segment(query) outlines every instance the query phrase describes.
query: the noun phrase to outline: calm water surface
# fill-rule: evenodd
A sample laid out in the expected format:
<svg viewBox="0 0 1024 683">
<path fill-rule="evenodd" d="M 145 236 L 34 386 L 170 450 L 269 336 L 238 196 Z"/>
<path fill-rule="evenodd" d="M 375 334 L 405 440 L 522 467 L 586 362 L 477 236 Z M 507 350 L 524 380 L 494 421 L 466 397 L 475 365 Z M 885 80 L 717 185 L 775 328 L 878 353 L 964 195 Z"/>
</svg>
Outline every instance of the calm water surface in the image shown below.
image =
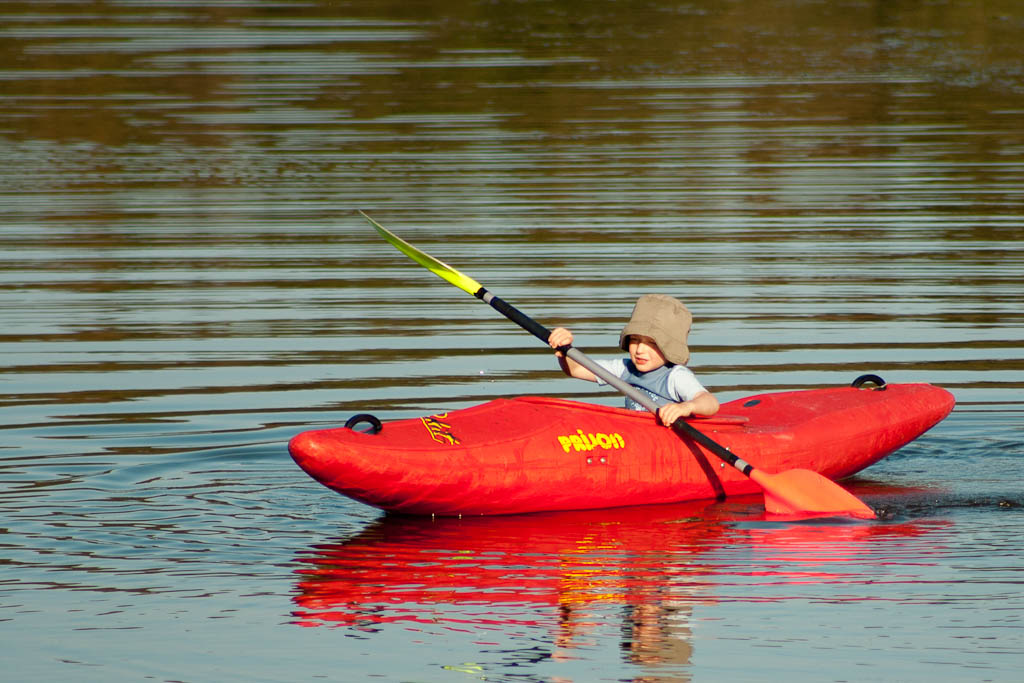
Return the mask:
<svg viewBox="0 0 1024 683">
<path fill-rule="evenodd" d="M 1017 680 L 1024 658 L 1024 428 L 1024 76 L 1019 55 L 1024 13 L 1018 2 L 708 2 L 209 2 L 0 2 L 0 602 L 0 635 L 10 680 L 397 680 L 410 681 Z M 546 348 L 486 307 L 402 258 L 365 226 L 359 208 L 547 324 L 572 326 L 582 349 L 610 355 L 636 296 L 658 290 L 683 298 L 695 313 L 692 368 L 724 400 L 766 390 L 841 385 L 868 371 L 894 382 L 935 382 L 957 395 L 955 413 L 923 437 L 846 484 L 881 514 L 877 523 L 764 521 L 759 499 L 489 519 L 396 518 L 338 496 L 307 478 L 287 457 L 289 437 L 369 410 L 385 421 L 463 407 L 504 395 L 547 394 L 617 405 L 619 398 L 561 376 Z"/>
</svg>

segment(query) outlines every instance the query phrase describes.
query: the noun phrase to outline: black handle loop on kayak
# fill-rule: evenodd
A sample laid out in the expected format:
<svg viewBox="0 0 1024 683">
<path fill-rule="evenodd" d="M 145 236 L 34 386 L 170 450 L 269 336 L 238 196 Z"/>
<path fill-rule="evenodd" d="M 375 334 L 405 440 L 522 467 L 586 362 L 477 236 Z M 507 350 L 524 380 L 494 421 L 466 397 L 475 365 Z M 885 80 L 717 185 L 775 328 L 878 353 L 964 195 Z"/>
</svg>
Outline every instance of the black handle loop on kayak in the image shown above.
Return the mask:
<svg viewBox="0 0 1024 683">
<path fill-rule="evenodd" d="M 370 424 L 370 430 L 356 430 L 364 433 L 377 434 L 382 430 L 383 426 L 380 420 L 373 415 L 364 413 L 355 415 L 349 418 L 343 427 L 350 429 L 354 429 L 356 425 L 366 422 Z"/>
<path fill-rule="evenodd" d="M 851 383 L 851 386 L 858 389 L 863 388 L 876 391 L 884 391 L 886 388 L 886 381 L 879 376 L 874 374 L 866 374 L 858 377 Z M 865 384 L 871 384 L 875 386 L 864 387 Z"/>
</svg>

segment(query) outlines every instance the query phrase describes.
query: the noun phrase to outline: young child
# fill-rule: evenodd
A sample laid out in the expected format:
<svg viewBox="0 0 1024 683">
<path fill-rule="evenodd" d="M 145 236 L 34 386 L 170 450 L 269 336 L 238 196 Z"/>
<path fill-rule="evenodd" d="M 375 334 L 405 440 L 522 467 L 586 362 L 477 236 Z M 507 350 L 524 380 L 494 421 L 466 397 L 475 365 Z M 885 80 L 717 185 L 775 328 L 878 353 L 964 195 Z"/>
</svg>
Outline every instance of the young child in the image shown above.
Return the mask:
<svg viewBox="0 0 1024 683">
<path fill-rule="evenodd" d="M 720 406 L 718 400 L 700 384 L 695 375 L 685 365 L 689 358 L 689 351 L 686 343 L 692 320 L 690 312 L 680 301 L 667 295 L 648 294 L 640 297 L 635 306 L 631 318 L 620 334 L 620 348 L 629 352 L 629 359 L 600 360 L 595 361 L 615 375 L 648 394 L 660 405 L 658 416 L 663 424 L 670 425 L 678 418 L 693 415 L 709 416 L 715 414 Z M 555 349 L 562 370 L 569 376 L 605 384 L 593 373 L 556 349 L 572 344 L 573 335 L 567 328 L 555 328 L 549 335 L 549 345 Z M 644 411 L 644 407 L 627 397 L 626 408 Z"/>
</svg>

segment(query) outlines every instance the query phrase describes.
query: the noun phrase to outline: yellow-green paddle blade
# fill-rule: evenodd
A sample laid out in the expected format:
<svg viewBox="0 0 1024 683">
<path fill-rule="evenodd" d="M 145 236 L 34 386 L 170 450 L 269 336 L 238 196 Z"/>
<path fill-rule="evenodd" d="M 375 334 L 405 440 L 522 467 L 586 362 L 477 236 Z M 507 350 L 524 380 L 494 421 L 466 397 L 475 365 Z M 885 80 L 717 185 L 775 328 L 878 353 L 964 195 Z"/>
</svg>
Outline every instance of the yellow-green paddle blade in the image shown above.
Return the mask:
<svg viewBox="0 0 1024 683">
<path fill-rule="evenodd" d="M 474 296 L 482 287 L 479 283 L 439 260 L 421 251 L 385 228 L 361 211 L 358 212 L 369 222 L 380 235 L 402 253 L 445 280 Z"/>
</svg>

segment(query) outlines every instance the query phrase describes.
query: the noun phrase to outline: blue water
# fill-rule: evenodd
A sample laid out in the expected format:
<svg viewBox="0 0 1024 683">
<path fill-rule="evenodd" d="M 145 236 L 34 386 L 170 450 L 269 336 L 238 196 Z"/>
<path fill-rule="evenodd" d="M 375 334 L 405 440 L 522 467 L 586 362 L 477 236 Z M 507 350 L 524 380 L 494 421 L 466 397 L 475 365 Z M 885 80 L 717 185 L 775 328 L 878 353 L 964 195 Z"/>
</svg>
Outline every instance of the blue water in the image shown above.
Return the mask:
<svg viewBox="0 0 1024 683">
<path fill-rule="evenodd" d="M 1022 611 L 1024 312 L 1024 97 L 1018 48 L 1024 13 L 1016 3 L 779 2 L 681 3 L 328 2 L 8 3 L 0 6 L 0 337 L 0 634 L 9 680 L 255 680 L 535 681 L 826 680 L 1017 681 L 1024 658 Z M 619 397 L 559 375 L 551 351 L 490 309 L 397 254 L 354 213 L 359 208 L 548 325 L 569 325 L 588 354 L 611 355 L 636 296 L 653 290 L 680 296 L 695 314 L 692 369 L 723 401 L 769 390 L 842 385 L 869 371 L 891 382 L 931 382 L 953 391 L 958 407 L 939 426 L 845 485 L 880 513 L 877 521 L 767 522 L 757 497 L 713 503 L 486 519 L 394 518 L 328 491 L 294 466 L 285 447 L 292 435 L 370 411 L 385 421 L 460 408 L 505 395 L 543 394 L 618 405 Z"/>
</svg>

